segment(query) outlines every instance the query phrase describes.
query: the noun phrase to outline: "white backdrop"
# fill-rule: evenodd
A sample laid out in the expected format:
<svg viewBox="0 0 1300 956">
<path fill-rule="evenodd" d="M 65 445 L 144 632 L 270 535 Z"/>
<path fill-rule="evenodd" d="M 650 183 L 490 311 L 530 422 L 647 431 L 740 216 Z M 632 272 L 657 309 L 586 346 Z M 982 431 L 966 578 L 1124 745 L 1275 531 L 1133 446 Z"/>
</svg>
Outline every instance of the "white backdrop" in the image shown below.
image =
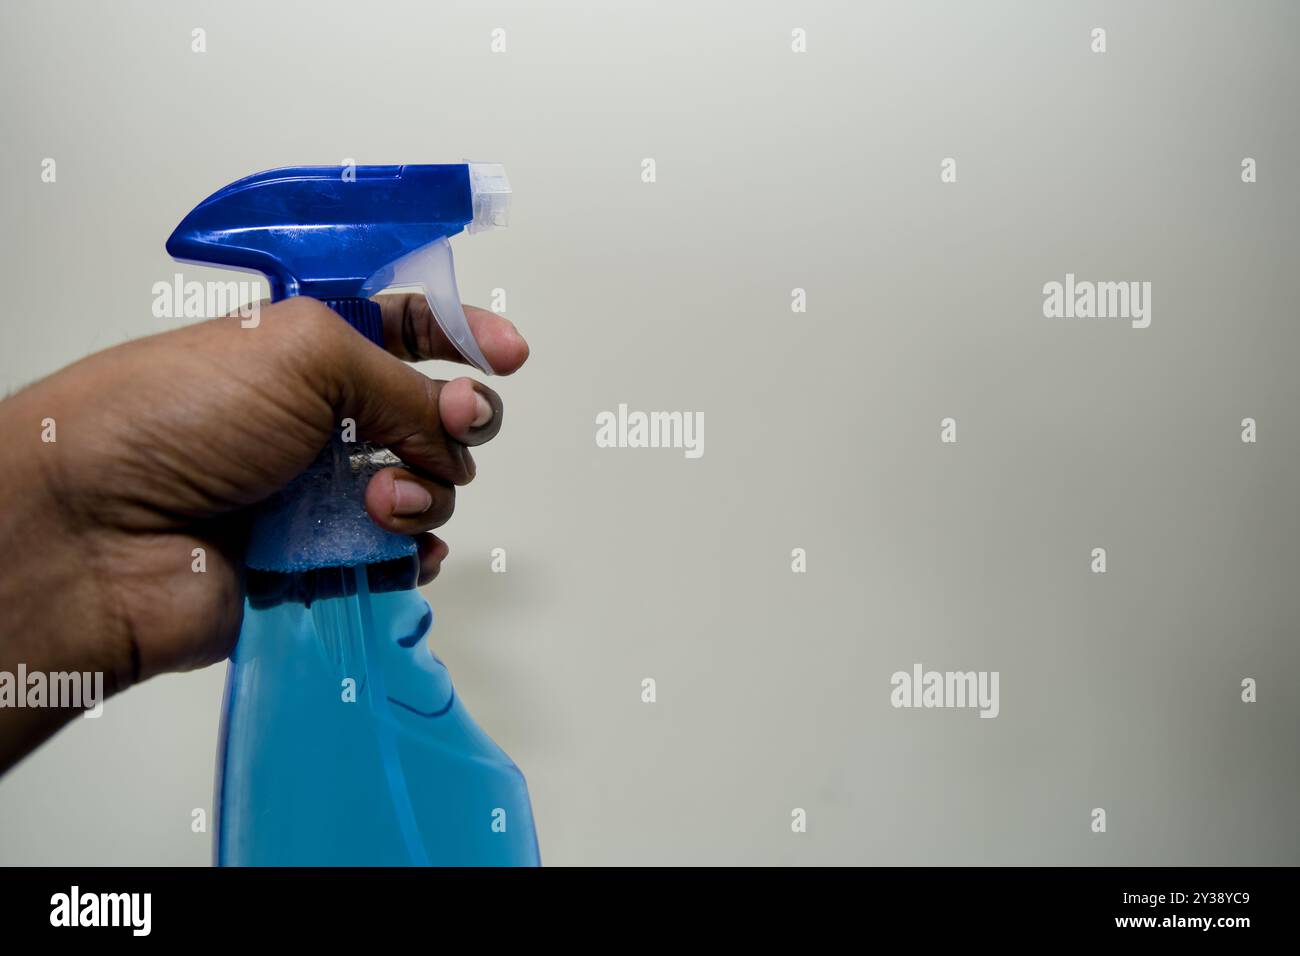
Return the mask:
<svg viewBox="0 0 1300 956">
<path fill-rule="evenodd" d="M 547 864 L 788 863 L 1297 863 L 1298 466 L 1297 322 L 1297 10 L 1287 3 L 374 3 L 6 3 L 0 13 L 1 235 L 0 385 L 11 391 L 89 352 L 167 327 L 150 312 L 154 282 L 221 274 L 171 263 L 162 245 L 179 218 L 211 191 L 250 172 L 290 164 L 502 161 L 516 190 L 510 228 L 456 244 L 462 295 L 485 306 L 496 287 L 533 349 L 528 367 L 500 383 L 507 418 L 444 532 L 453 553 L 428 594 L 439 617 L 433 641 L 473 714 L 527 773 Z M 206 864 L 211 836 L 191 832 L 192 809 L 209 808 L 223 668 L 156 679 L 109 702 L 102 720 L 79 720 L 0 781 L 0 862 Z M 1151 282 L 1151 324 L 1044 317 L 1043 285 L 1065 278 Z M 891 674 L 924 668 L 999 672 L 999 714 L 891 706 Z M 704 451 L 597 447 L 595 417 L 618 408 L 704 413 Z M 506 549 L 507 573 L 491 572 L 491 549 Z M 1244 678 L 1258 680 L 1258 702 L 1241 701 Z M 1240 440 L 1245 417 L 1258 422 L 1258 442 Z M 942 419 L 955 420 L 957 442 L 941 442 Z M 41 181 L 43 159 L 57 160 L 56 182 Z"/>
</svg>

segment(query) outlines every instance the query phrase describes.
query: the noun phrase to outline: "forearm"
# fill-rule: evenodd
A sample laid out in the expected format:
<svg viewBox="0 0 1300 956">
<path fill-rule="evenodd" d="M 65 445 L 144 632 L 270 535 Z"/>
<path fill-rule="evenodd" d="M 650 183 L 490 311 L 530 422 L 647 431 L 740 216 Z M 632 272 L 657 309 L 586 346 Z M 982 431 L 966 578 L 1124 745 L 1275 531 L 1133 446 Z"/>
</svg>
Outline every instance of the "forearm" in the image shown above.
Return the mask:
<svg viewBox="0 0 1300 956">
<path fill-rule="evenodd" d="M 59 416 L 41 406 L 51 404 L 43 382 L 0 403 L 0 434 L 5 435 L 5 452 L 0 461 L 0 621 L 0 773 L 82 711 L 64 693 L 70 681 L 53 675 L 89 675 L 77 686 L 107 695 L 130 681 L 130 657 L 122 631 L 99 591 L 102 583 L 96 580 L 93 535 L 78 533 L 75 512 L 60 500 L 55 480 Z M 53 417 L 55 442 L 42 441 L 42 420 Z M 98 702 L 76 694 L 81 709 Z"/>
</svg>

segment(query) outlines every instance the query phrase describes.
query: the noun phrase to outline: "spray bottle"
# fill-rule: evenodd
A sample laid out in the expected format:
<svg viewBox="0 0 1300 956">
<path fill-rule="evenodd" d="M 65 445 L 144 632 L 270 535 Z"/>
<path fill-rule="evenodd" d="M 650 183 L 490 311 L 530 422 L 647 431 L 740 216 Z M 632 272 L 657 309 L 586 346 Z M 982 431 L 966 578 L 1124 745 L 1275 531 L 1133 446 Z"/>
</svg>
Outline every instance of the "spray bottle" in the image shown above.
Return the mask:
<svg viewBox="0 0 1300 956">
<path fill-rule="evenodd" d="M 363 510 L 368 477 L 397 459 L 383 450 L 344 440 L 341 430 L 306 472 L 258 508 L 245 557 L 247 594 L 243 627 L 229 666 L 216 779 L 215 854 L 218 865 L 538 865 L 539 858 L 526 782 L 516 766 L 475 723 L 456 696 L 446 668 L 427 645 L 434 612 L 415 589 L 418 561 L 414 540 L 377 527 Z M 491 369 L 473 337 L 457 294 L 449 236 L 506 225 L 510 189 L 501 166 L 491 164 L 284 168 L 256 174 L 220 189 L 189 213 L 167 241 L 167 251 L 178 260 L 263 273 L 275 300 L 302 294 L 320 299 L 378 346 L 384 342 L 378 307 L 368 296 L 392 286 L 420 286 L 442 330 L 470 364 L 491 375 Z"/>
</svg>

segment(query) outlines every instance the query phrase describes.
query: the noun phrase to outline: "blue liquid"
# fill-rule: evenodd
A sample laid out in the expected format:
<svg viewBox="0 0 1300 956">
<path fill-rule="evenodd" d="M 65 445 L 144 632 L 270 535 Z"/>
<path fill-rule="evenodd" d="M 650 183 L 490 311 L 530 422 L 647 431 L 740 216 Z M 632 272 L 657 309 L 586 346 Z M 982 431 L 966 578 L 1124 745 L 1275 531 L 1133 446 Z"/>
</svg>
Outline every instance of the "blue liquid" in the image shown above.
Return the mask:
<svg viewBox="0 0 1300 956">
<path fill-rule="evenodd" d="M 358 568 L 330 568 L 295 574 L 253 573 L 243 629 L 229 669 L 217 784 L 216 851 L 218 865 L 285 865 L 398 866 L 413 865 L 539 865 L 539 858 L 526 784 L 515 764 L 475 723 L 456 696 L 447 670 L 425 641 L 433 622 L 430 606 L 410 585 L 411 559 Z"/>
</svg>

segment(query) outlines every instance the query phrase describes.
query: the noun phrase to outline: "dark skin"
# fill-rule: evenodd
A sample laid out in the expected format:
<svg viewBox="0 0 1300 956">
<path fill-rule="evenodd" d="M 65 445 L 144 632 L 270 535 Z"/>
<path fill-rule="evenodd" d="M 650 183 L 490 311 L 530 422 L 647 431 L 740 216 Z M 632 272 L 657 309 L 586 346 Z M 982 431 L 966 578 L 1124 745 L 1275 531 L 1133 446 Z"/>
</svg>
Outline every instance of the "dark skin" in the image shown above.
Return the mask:
<svg viewBox="0 0 1300 956">
<path fill-rule="evenodd" d="M 6 444 L 0 474 L 0 671 L 103 672 L 106 697 L 159 673 L 204 667 L 228 657 L 238 636 L 244 604 L 240 557 L 248 528 L 247 508 L 275 492 L 308 466 L 347 417 L 356 421 L 356 438 L 389 448 L 407 466 L 387 468 L 370 478 L 365 507 L 377 525 L 417 538 L 421 584 L 433 579 L 449 549 L 432 532 L 453 514 L 456 487 L 469 483 L 476 469 L 468 447 L 490 440 L 501 427 L 502 404 L 495 392 L 468 378 L 434 381 L 404 363 L 428 359 L 463 361 L 438 327 L 421 295 L 380 296 L 387 351 L 374 346 L 318 301 L 301 297 L 262 307 L 257 327 L 244 329 L 236 315 L 133 341 L 90 356 L 0 402 L 0 432 Z M 0 707 L 0 773 L 76 715 L 67 710 Z M 511 374 L 526 361 L 529 348 L 510 322 L 492 312 L 465 307 L 475 338 L 498 374 Z M 196 547 L 206 551 L 206 573 L 191 568 Z M 54 419 L 56 442 L 41 441 L 45 419 Z"/>
</svg>

